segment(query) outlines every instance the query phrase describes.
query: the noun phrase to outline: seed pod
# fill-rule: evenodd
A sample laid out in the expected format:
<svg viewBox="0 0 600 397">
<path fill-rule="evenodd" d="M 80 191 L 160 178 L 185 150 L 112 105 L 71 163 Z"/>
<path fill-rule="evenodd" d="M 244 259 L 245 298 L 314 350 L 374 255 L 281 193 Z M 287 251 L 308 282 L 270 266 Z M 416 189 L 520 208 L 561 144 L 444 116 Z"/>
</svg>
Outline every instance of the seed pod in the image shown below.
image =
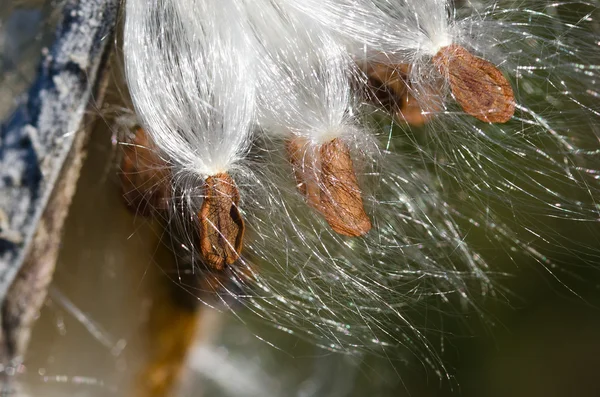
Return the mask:
<svg viewBox="0 0 600 397">
<path fill-rule="evenodd" d="M 204 199 L 198 215 L 199 221 L 200 252 L 207 265 L 217 270 L 222 270 L 227 265 L 233 264 L 239 257 L 242 250 L 245 225 L 238 207 L 239 199 L 239 192 L 232 178 L 226 173 L 221 173 L 207 178 L 204 187 Z"/>
<path fill-rule="evenodd" d="M 446 77 L 450 85 L 453 95 L 466 113 L 482 121 L 493 123 L 504 123 L 511 119 L 515 110 L 515 104 L 513 91 L 511 85 L 501 72 L 491 63 L 481 58 L 474 56 L 461 46 L 453 44 L 442 48 L 433 58 L 433 62 L 442 75 Z"/>
<path fill-rule="evenodd" d="M 352 237 L 357 237 L 366 234 L 371 228 L 371 223 L 364 209 L 360 188 L 357 181 L 349 149 L 345 143 L 337 138 L 324 144 L 313 146 L 305 138 L 295 137 L 288 142 L 288 154 L 294 170 L 299 189 L 306 197 L 309 204 L 322 214 L 334 231 L 340 234 Z"/>
</svg>

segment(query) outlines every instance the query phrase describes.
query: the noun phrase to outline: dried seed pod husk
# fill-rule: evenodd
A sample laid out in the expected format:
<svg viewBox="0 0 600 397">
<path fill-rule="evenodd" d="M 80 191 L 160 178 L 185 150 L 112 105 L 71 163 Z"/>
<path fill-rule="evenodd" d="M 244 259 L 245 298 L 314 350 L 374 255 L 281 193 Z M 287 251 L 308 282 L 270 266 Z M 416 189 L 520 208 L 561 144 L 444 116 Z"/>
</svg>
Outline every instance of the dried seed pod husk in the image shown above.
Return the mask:
<svg viewBox="0 0 600 397">
<path fill-rule="evenodd" d="M 340 234 L 352 237 L 357 237 L 366 234 L 372 227 L 370 220 L 364 209 L 361 190 L 358 184 L 349 148 L 341 139 L 337 138 L 321 145 L 313 145 L 304 138 L 297 137 L 288 141 L 287 149 L 295 174 L 299 189 L 306 198 L 309 205 L 321 213 L 334 231 Z"/>
<path fill-rule="evenodd" d="M 242 250 L 245 225 L 238 207 L 240 195 L 236 185 L 232 178 L 225 172 L 206 178 L 204 189 L 204 197 L 202 205 L 198 213 L 199 223 L 200 253 L 206 264 L 216 270 L 222 270 L 225 266 L 233 264 L 240 256 Z"/>
<path fill-rule="evenodd" d="M 441 48 L 433 58 L 433 62 L 443 76 L 447 78 L 454 97 L 466 113 L 482 121 L 493 123 L 504 123 L 511 119 L 515 110 L 514 94 L 511 85 L 502 73 L 494 64 L 473 55 L 463 47 L 455 44 Z"/>
<path fill-rule="evenodd" d="M 121 185 L 124 199 L 128 208 L 140 215 L 149 216 L 156 210 L 163 210 L 167 208 L 170 188 L 169 179 L 170 173 L 168 165 L 158 154 L 155 147 L 142 127 L 136 127 L 127 140 L 127 144 L 123 145 L 123 156 L 121 162 Z"/>
</svg>

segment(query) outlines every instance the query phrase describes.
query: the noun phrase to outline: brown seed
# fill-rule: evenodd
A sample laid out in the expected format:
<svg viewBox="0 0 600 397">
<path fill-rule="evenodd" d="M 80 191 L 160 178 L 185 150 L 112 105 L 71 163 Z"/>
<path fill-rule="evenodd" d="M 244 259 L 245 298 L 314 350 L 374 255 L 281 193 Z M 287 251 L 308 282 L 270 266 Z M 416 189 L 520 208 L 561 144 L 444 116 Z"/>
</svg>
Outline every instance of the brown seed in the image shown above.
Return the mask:
<svg viewBox="0 0 600 397">
<path fill-rule="evenodd" d="M 225 172 L 206 178 L 204 189 L 204 199 L 198 215 L 199 223 L 200 252 L 207 265 L 217 270 L 221 270 L 227 265 L 233 264 L 241 255 L 245 225 L 238 207 L 239 199 L 239 192 L 232 178 Z"/>
<path fill-rule="evenodd" d="M 123 157 L 121 163 L 121 186 L 126 204 L 130 209 L 143 216 L 148 216 L 155 210 L 165 209 L 169 195 L 169 172 L 167 164 L 156 152 L 154 146 L 145 132 L 142 128 L 137 127 L 127 141 L 128 145 L 123 145 Z"/>
<path fill-rule="evenodd" d="M 375 100 L 389 111 L 395 114 L 398 120 L 405 122 L 413 126 L 422 126 L 432 117 L 428 114 L 424 114 L 420 105 L 413 95 L 408 77 L 410 70 L 410 65 L 406 64 L 393 65 L 380 63 L 369 63 L 364 69 L 369 79 L 369 83 Z M 421 98 L 427 102 L 427 95 Z"/>
<path fill-rule="evenodd" d="M 409 71 L 409 65 L 405 64 L 393 65 L 373 62 L 366 65 L 365 71 L 371 83 L 376 86 L 384 86 L 388 89 L 398 98 L 402 98 L 408 90 L 407 76 Z"/>
<path fill-rule="evenodd" d="M 453 44 L 442 48 L 433 58 L 434 63 L 442 75 L 448 79 L 453 95 L 466 113 L 483 121 L 493 123 L 504 123 L 511 119 L 515 110 L 514 93 L 509 82 L 495 65 L 481 58 L 474 56 L 461 46 Z"/>
<path fill-rule="evenodd" d="M 418 102 L 414 97 L 411 92 L 407 90 L 406 94 L 402 99 L 402 103 L 400 108 L 397 114 L 397 118 L 404 121 L 410 125 L 417 127 L 423 126 L 424 124 L 428 122 L 431 117 L 431 114 L 424 114 L 423 110 Z"/>
<path fill-rule="evenodd" d="M 361 195 L 361 191 L 357 181 L 349 149 L 339 138 L 321 145 L 312 146 L 306 139 L 297 137 L 290 140 L 287 147 L 290 160 L 294 170 L 299 189 L 306 197 L 309 205 L 321 213 L 335 232 L 346 236 L 357 237 L 365 234 L 372 228 L 370 220 L 365 212 Z"/>
</svg>

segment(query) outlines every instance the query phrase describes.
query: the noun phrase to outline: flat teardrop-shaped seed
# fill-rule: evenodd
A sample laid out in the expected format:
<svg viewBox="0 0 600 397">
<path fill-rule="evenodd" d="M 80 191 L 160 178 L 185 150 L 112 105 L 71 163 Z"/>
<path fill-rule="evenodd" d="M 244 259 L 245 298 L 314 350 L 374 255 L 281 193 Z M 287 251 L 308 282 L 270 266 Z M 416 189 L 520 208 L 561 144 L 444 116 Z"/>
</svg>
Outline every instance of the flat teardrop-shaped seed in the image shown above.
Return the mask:
<svg viewBox="0 0 600 397">
<path fill-rule="evenodd" d="M 475 56 L 461 46 L 454 44 L 441 48 L 433 58 L 433 62 L 443 76 L 447 78 L 454 97 L 466 113 L 482 121 L 493 123 L 504 123 L 511 119 L 515 110 L 514 94 L 511 85 L 502 73 L 495 65 L 481 58 Z"/>
<path fill-rule="evenodd" d="M 340 234 L 352 237 L 357 237 L 366 234 L 372 227 L 370 220 L 365 211 L 361 195 L 361 191 L 356 177 L 349 149 L 345 143 L 337 138 L 320 145 L 311 146 L 306 139 L 297 137 L 288 141 L 288 150 L 290 161 L 294 169 L 299 189 L 306 197 L 309 205 L 321 213 L 334 231 Z"/>
<path fill-rule="evenodd" d="M 233 264 L 240 256 L 242 250 L 245 225 L 238 207 L 239 199 L 239 193 L 234 181 L 226 172 L 206 178 L 204 189 L 204 199 L 198 215 L 199 223 L 200 252 L 207 265 L 216 270 L 222 270 L 227 265 Z"/>
</svg>

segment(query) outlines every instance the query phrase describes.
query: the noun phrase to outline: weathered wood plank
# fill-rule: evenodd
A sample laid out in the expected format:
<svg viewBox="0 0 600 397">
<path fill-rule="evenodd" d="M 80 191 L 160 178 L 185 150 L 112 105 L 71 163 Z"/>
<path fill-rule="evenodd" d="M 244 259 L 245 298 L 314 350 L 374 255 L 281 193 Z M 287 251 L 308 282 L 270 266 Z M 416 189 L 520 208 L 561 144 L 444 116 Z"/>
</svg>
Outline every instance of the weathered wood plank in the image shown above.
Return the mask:
<svg viewBox="0 0 600 397">
<path fill-rule="evenodd" d="M 0 365 L 17 364 L 26 344 L 28 328 L 45 296 L 45 290 L 51 278 L 58 253 L 62 228 L 79 174 L 87 133 L 82 126 L 89 122 L 86 113 L 90 106 L 97 105 L 106 65 L 113 42 L 120 0 L 66 0 L 62 20 L 57 28 L 55 41 L 44 56 L 36 79 L 29 91 L 26 99 L 0 128 L 0 302 L 2 306 L 2 315 L 0 339 Z"/>
</svg>

